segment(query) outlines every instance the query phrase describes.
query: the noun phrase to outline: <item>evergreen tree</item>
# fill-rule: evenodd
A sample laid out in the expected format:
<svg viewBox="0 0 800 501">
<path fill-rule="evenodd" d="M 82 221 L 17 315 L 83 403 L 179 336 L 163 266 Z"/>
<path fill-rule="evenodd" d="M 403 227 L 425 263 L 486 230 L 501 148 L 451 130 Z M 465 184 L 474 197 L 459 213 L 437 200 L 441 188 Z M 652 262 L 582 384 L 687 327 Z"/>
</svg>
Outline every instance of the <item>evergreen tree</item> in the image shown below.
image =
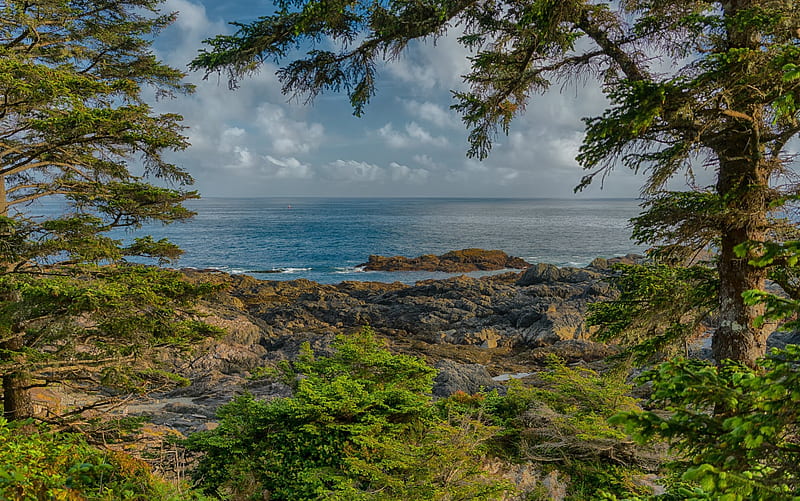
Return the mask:
<svg viewBox="0 0 800 501">
<path fill-rule="evenodd" d="M 670 248 L 715 246 L 718 250 L 718 324 L 712 344 L 716 360 L 732 359 L 752 365 L 764 353 L 768 327 L 753 321 L 764 312 L 763 304 L 745 304 L 743 292 L 763 288 L 769 269 L 752 263 L 763 253 L 763 244 L 777 233 L 770 217 L 796 195 L 797 188 L 786 174 L 793 157 L 787 145 L 800 132 L 800 5 L 790 0 L 743 0 L 705 1 L 625 0 L 618 2 L 583 0 L 512 0 L 477 2 L 442 0 L 368 2 L 364 1 L 278 0 L 278 13 L 239 26 L 236 34 L 212 38 L 191 65 L 196 69 L 227 72 L 232 85 L 266 59 L 281 60 L 298 46 L 313 48 L 278 71 L 286 92 L 314 96 L 323 91 L 345 89 L 358 115 L 375 92 L 377 61 L 396 57 L 415 39 L 433 39 L 453 30 L 463 45 L 472 50 L 470 73 L 464 76 L 470 90 L 456 93 L 456 108 L 471 131 L 469 154 L 484 159 L 497 132 L 507 132 L 513 118 L 522 112 L 532 95 L 548 90 L 552 81 L 582 81 L 588 74 L 599 79 L 611 105 L 601 116 L 586 119 L 586 135 L 577 160 L 588 171 L 579 188 L 620 165 L 647 173 L 642 195 L 663 203 L 673 196 L 693 198 L 696 212 L 684 212 L 686 204 L 660 203 L 661 211 L 651 211 L 641 241 Z M 699 166 L 716 172 L 716 184 L 695 193 L 675 195 L 664 191 L 668 181 L 680 172 L 690 176 Z M 328 40 L 336 47 L 327 51 Z"/>
<path fill-rule="evenodd" d="M 127 246 L 105 234 L 114 228 L 136 228 L 148 221 L 169 222 L 186 219 L 193 214 L 180 204 L 198 195 L 180 188 L 193 182 L 182 168 L 165 161 L 163 152 L 187 147 L 178 115 L 154 113 L 142 97 L 147 88 L 162 97 L 192 90 L 180 82 L 184 74 L 160 62 L 151 51 L 151 38 L 174 19 L 158 11 L 159 0 L 70 1 L 49 0 L 0 2 L 0 361 L 5 416 L 11 419 L 29 417 L 33 411 L 27 389 L 57 381 L 95 379 L 102 373 L 108 383 L 121 379 L 113 369 L 129 363 L 141 347 L 198 330 L 199 324 L 185 322 L 176 330 L 169 327 L 177 304 L 183 304 L 208 288 L 185 283 L 174 273 L 123 265 L 124 256 L 145 256 L 163 260 L 177 257 L 181 251 L 168 242 L 144 237 Z M 154 176 L 179 188 L 164 188 L 146 182 Z M 33 202 L 42 199 L 51 200 L 44 211 Z"/>
</svg>

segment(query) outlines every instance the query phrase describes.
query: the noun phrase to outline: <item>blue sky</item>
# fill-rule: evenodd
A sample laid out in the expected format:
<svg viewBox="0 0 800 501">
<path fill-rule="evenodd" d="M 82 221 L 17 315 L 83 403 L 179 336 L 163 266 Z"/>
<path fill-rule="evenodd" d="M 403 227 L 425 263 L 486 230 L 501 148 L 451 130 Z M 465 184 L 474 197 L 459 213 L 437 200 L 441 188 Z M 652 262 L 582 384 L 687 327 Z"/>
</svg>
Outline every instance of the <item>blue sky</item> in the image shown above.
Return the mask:
<svg viewBox="0 0 800 501">
<path fill-rule="evenodd" d="M 637 197 L 642 178 L 629 172 L 616 171 L 607 179 L 601 191 L 599 182 L 578 196 L 571 192 L 583 173 L 574 159 L 583 134 L 581 117 L 599 115 L 607 104 L 596 84 L 559 86 L 545 96 L 534 96 L 523 117 L 513 123 L 509 136 L 499 137 L 489 158 L 481 162 L 466 157 L 467 133 L 457 114 L 450 110 L 450 90 L 462 87 L 461 77 L 468 69 L 467 54 L 451 35 L 433 44 L 416 44 L 400 59 L 382 67 L 377 96 L 360 119 L 353 116 L 345 95 L 323 94 L 311 106 L 282 96 L 273 65 L 267 64 L 258 74 L 241 82 L 239 90 L 229 91 L 226 80 L 212 76 L 203 81 L 201 73 L 191 73 L 187 79 L 198 86 L 194 94 L 156 103 L 157 111 L 182 113 L 192 147 L 171 158 L 195 176 L 197 189 L 205 196 L 356 196 L 539 197 Z M 156 40 L 157 55 L 174 67 L 185 68 L 207 37 L 232 31 L 227 22 L 248 20 L 271 12 L 270 1 L 166 0 L 163 9 L 180 13 L 177 21 Z"/>
</svg>

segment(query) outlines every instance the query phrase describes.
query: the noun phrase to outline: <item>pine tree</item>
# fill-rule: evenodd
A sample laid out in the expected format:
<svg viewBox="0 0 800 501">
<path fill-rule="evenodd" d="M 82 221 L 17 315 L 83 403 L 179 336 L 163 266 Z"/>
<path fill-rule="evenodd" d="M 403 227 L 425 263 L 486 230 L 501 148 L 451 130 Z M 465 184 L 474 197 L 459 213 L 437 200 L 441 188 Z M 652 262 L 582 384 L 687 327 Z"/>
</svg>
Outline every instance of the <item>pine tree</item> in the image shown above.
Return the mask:
<svg viewBox="0 0 800 501">
<path fill-rule="evenodd" d="M 162 153 L 187 147 L 178 115 L 154 113 L 143 97 L 151 88 L 159 98 L 193 90 L 181 82 L 183 73 L 160 62 L 151 51 L 151 38 L 174 19 L 158 11 L 160 0 L 68 1 L 51 0 L 0 2 L 0 370 L 6 418 L 17 419 L 33 415 L 29 388 L 68 380 L 113 382 L 141 349 L 200 327 L 189 321 L 171 329 L 177 308 L 208 288 L 184 283 L 177 274 L 139 266 L 124 266 L 124 256 L 142 256 L 165 260 L 177 257 L 181 250 L 168 242 L 145 237 L 126 245 L 106 233 L 116 228 L 136 228 L 149 221 L 173 222 L 193 215 L 181 203 L 198 195 L 182 188 L 193 181 L 183 169 L 166 161 Z M 178 188 L 164 188 L 147 181 L 156 177 Z"/>
<path fill-rule="evenodd" d="M 770 215 L 782 209 L 798 192 L 787 173 L 793 158 L 787 144 L 799 134 L 798 107 L 800 100 L 800 5 L 790 0 L 745 0 L 707 1 L 625 0 L 618 2 L 582 0 L 512 0 L 477 2 L 442 0 L 368 2 L 356 1 L 280 0 L 277 13 L 239 26 L 236 34 L 212 38 L 191 65 L 196 69 L 227 72 L 232 84 L 270 57 L 281 61 L 297 47 L 312 47 L 304 56 L 290 61 L 277 72 L 287 93 L 304 94 L 311 98 L 323 91 L 345 89 L 358 116 L 375 92 L 377 61 L 397 57 L 414 39 L 431 40 L 450 32 L 472 51 L 470 73 L 463 77 L 470 90 L 455 93 L 455 106 L 471 130 L 469 155 L 485 158 L 497 133 L 506 132 L 533 96 L 549 89 L 552 82 L 581 81 L 591 75 L 600 81 L 611 104 L 602 116 L 586 119 L 586 135 L 577 160 L 588 171 L 579 188 L 620 165 L 648 174 L 641 194 L 652 201 L 669 199 L 666 183 L 678 174 L 690 176 L 700 167 L 716 173 L 715 185 L 678 197 L 696 197 L 698 212 L 687 214 L 679 204 L 661 204 L 661 213 L 652 213 L 643 242 L 675 249 L 713 246 L 718 252 L 718 325 L 712 343 L 716 360 L 732 359 L 752 365 L 765 350 L 768 327 L 755 321 L 764 311 L 763 305 L 745 303 L 743 292 L 763 288 L 769 269 L 752 263 L 760 258 L 765 244 L 777 233 Z M 324 41 L 331 41 L 339 48 L 326 51 Z"/>
</svg>

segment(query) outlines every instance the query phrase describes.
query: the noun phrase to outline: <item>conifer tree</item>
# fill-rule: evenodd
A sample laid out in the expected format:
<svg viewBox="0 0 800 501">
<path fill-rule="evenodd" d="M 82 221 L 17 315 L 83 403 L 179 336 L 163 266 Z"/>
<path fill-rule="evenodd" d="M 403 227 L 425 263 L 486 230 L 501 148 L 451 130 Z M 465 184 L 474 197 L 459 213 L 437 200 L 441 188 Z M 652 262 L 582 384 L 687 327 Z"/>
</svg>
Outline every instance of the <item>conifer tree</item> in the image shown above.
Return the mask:
<svg viewBox="0 0 800 501">
<path fill-rule="evenodd" d="M 0 362 L 5 417 L 15 420 L 33 415 L 28 389 L 53 382 L 99 380 L 106 384 L 135 381 L 121 376 L 120 367 L 134 368 L 131 361 L 142 348 L 199 328 L 189 321 L 174 328 L 175 308 L 207 289 L 183 282 L 177 274 L 123 264 L 125 256 L 143 256 L 163 260 L 177 257 L 181 251 L 168 242 L 145 237 L 126 245 L 106 233 L 116 228 L 136 228 L 149 221 L 173 222 L 193 215 L 181 203 L 198 195 L 181 188 L 193 182 L 187 172 L 165 160 L 162 153 L 187 147 L 178 115 L 154 113 L 143 97 L 150 91 L 160 98 L 192 90 L 181 82 L 183 73 L 160 62 L 151 51 L 152 37 L 173 20 L 174 15 L 159 13 L 160 0 L 32 0 L 0 2 Z M 164 188 L 147 181 L 155 177 L 176 188 Z"/>
<path fill-rule="evenodd" d="M 277 13 L 237 27 L 237 33 L 212 38 L 191 65 L 196 69 L 227 72 L 232 86 L 264 60 L 292 58 L 278 72 L 284 92 L 312 97 L 323 91 L 345 90 L 358 116 L 375 92 L 377 62 L 397 57 L 413 40 L 433 40 L 448 33 L 472 51 L 470 72 L 463 77 L 470 90 L 454 93 L 457 109 L 470 129 L 468 155 L 485 158 L 497 133 L 507 132 L 513 119 L 523 112 L 529 100 L 549 89 L 552 83 L 597 77 L 610 103 L 602 116 L 586 119 L 586 134 L 577 161 L 588 171 L 578 188 L 622 165 L 648 175 L 641 194 L 659 204 L 645 223 L 642 241 L 674 251 L 712 246 L 718 251 L 717 326 L 712 345 L 716 360 L 734 359 L 751 365 L 764 353 L 768 331 L 765 323 L 754 322 L 764 311 L 763 304 L 744 302 L 743 292 L 763 288 L 769 268 L 757 265 L 766 244 L 777 232 L 770 217 L 798 194 L 788 172 L 794 157 L 787 146 L 800 130 L 800 3 L 789 0 L 668 1 L 664 0 L 504 0 L 475 2 L 458 0 L 384 1 L 279 0 Z M 698 167 L 715 172 L 715 185 L 678 195 L 666 191 L 667 182 L 680 173 L 690 177 Z M 311 47 L 304 56 L 293 58 L 297 47 Z"/>
</svg>

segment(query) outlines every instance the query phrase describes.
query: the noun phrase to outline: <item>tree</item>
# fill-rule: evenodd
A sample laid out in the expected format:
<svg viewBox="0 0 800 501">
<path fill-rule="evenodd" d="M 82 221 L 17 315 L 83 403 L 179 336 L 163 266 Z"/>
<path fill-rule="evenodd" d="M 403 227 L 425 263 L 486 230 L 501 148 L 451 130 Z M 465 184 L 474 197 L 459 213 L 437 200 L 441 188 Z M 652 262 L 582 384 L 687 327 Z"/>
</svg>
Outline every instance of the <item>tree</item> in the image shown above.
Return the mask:
<svg viewBox="0 0 800 501">
<path fill-rule="evenodd" d="M 293 397 L 262 401 L 245 394 L 219 409 L 220 425 L 216 429 L 191 435 L 187 441 L 189 449 L 204 452 L 194 473 L 205 493 L 238 499 L 311 500 L 433 500 L 500 499 L 511 487 L 482 470 L 480 444 L 491 437 L 495 430 L 466 413 L 449 416 L 435 405 L 430 394 L 435 370 L 416 357 L 390 353 L 370 328 L 364 328 L 360 333 L 336 338 L 331 356 L 315 357 L 307 344 L 294 367 L 285 366 L 285 375 L 294 388 Z"/>
<path fill-rule="evenodd" d="M 128 364 L 139 348 L 179 335 L 167 328 L 177 307 L 209 289 L 183 282 L 175 273 L 124 265 L 124 256 L 142 256 L 166 260 L 177 257 L 181 251 L 169 242 L 143 237 L 126 246 L 106 233 L 114 228 L 136 228 L 148 221 L 173 222 L 193 215 L 180 204 L 198 194 L 179 188 L 193 182 L 185 170 L 164 160 L 163 152 L 187 147 L 178 115 L 154 113 L 143 98 L 145 89 L 153 89 L 159 98 L 192 90 L 181 82 L 182 73 L 159 62 L 150 49 L 151 37 L 173 20 L 173 16 L 158 13 L 159 0 L 117 0 L 105 2 L 41 0 L 33 2 L 12 0 L 0 4 L 0 274 L 0 359 L 5 417 L 13 420 L 30 416 L 33 411 L 27 389 L 54 381 L 93 379 L 85 371 L 90 367 L 110 381 L 111 367 Z M 158 177 L 179 187 L 174 189 L 148 184 L 146 178 Z M 203 330 L 199 323 L 185 322 L 183 332 Z M 39 199 L 51 200 L 48 211 L 32 204 Z"/>
<path fill-rule="evenodd" d="M 313 97 L 326 90 L 346 90 L 358 116 L 375 92 L 377 61 L 396 57 L 415 39 L 434 39 L 455 30 L 461 44 L 472 50 L 470 73 L 463 77 L 471 89 L 455 93 L 456 108 L 471 129 L 469 155 L 485 158 L 497 133 L 507 131 L 533 94 L 545 92 L 553 81 L 581 81 L 589 75 L 599 78 L 610 104 L 602 116 L 586 119 L 586 135 L 577 160 L 588 172 L 578 189 L 619 165 L 647 173 L 642 196 L 660 203 L 643 241 L 672 249 L 714 246 L 718 251 L 718 324 L 713 341 L 714 358 L 739 360 L 751 365 L 764 353 L 768 328 L 753 322 L 763 311 L 762 304 L 744 304 L 742 292 L 763 288 L 768 269 L 749 263 L 760 256 L 761 245 L 775 233 L 769 215 L 781 209 L 798 192 L 787 170 L 793 158 L 787 144 L 798 135 L 800 92 L 800 5 L 790 0 L 665 1 L 515 0 L 484 2 L 429 0 L 420 2 L 280 1 L 277 13 L 238 27 L 236 34 L 212 38 L 190 66 L 210 72 L 227 71 L 232 86 L 266 59 L 282 60 L 297 47 L 310 47 L 305 57 L 292 60 L 278 71 L 285 92 Z M 698 212 L 687 214 L 668 200 L 676 194 L 665 191 L 667 181 L 682 172 L 689 176 L 700 166 L 715 171 L 716 184 L 686 196 L 696 196 Z M 745 245 L 745 255 L 735 253 Z"/>
</svg>

